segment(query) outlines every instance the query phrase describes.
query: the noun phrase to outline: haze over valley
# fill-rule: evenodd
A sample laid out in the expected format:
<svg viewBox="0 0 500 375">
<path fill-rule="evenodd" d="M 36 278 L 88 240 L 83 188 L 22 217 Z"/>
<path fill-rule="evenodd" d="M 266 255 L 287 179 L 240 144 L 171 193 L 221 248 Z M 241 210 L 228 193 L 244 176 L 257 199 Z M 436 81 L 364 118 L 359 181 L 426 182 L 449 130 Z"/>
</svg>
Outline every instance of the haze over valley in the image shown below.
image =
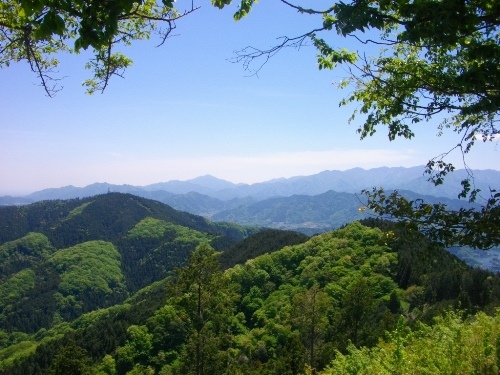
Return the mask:
<svg viewBox="0 0 500 375">
<path fill-rule="evenodd" d="M 468 206 L 468 201 L 457 199 L 461 189 L 460 181 L 467 177 L 466 170 L 458 170 L 448 176 L 444 184 L 437 186 L 433 185 L 423 173 L 424 166 L 410 167 L 384 167 L 365 170 L 360 168 L 356 168 L 344 171 L 326 171 L 308 176 L 298 176 L 290 178 L 279 178 L 255 184 L 237 184 L 207 175 L 184 181 L 175 180 L 151 184 L 146 186 L 116 185 L 105 183 L 97 183 L 82 187 L 69 186 L 42 190 L 22 197 L 0 197 L 0 205 L 25 204 L 43 200 L 81 198 L 112 192 L 130 193 L 135 195 L 160 201 L 176 209 L 203 216 L 216 221 L 228 221 L 241 224 L 273 227 L 283 229 L 300 230 L 309 234 L 331 230 L 355 220 L 367 217 L 369 213 L 360 214 L 358 208 L 364 204 L 361 190 L 382 187 L 388 191 L 397 190 L 404 192 L 411 199 L 425 196 L 430 203 L 442 202 L 455 209 L 463 205 Z M 488 196 L 490 187 L 500 185 L 500 171 L 490 170 L 473 170 L 475 187 L 481 189 L 483 196 Z"/>
</svg>

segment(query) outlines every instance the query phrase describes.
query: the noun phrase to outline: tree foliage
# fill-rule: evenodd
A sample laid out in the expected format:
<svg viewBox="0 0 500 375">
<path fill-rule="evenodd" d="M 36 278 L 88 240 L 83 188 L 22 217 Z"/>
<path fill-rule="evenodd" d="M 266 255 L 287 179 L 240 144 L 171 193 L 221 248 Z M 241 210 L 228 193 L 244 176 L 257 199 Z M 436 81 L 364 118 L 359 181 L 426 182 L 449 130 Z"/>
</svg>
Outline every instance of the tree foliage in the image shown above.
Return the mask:
<svg viewBox="0 0 500 375">
<path fill-rule="evenodd" d="M 438 318 L 433 326 L 422 324 L 413 331 L 404 326 L 402 318 L 399 322 L 397 328 L 388 335 L 385 341 L 381 342 L 374 348 L 360 348 L 350 345 L 346 354 L 338 352 L 336 358 L 326 370 L 319 373 L 321 375 L 346 374 L 452 374 L 474 374 L 497 374 L 499 370 L 498 352 L 500 343 L 498 337 L 500 327 L 498 314 L 492 317 L 482 313 L 464 320 L 457 312 L 449 312 L 442 317 Z"/>
<path fill-rule="evenodd" d="M 294 294 L 292 301 L 292 320 L 298 329 L 304 345 L 308 350 L 308 362 L 311 367 L 315 367 L 315 354 L 318 348 L 322 345 L 328 323 L 329 313 L 331 310 L 331 302 L 327 293 L 321 290 L 317 284 L 305 291 Z"/>
<path fill-rule="evenodd" d="M 440 185 L 445 176 L 456 168 L 445 158 L 456 148 L 465 156 L 478 141 L 498 141 L 500 134 L 499 125 L 500 103 L 500 8 L 496 0 L 385 1 L 355 0 L 348 2 L 339 1 L 324 9 L 315 9 L 285 0 L 280 1 L 306 15 L 318 17 L 318 27 L 301 35 L 281 38 L 281 43 L 269 49 L 247 48 L 238 52 L 235 61 L 243 62 L 246 69 L 252 69 L 252 64 L 262 58 L 265 64 L 271 56 L 286 47 L 300 47 L 310 42 L 317 48 L 319 69 L 333 69 L 341 65 L 347 74 L 338 87 L 353 89 L 340 104 L 360 103 L 350 120 L 361 117 L 362 121 L 357 131 L 362 139 L 372 135 L 381 127 L 386 127 L 389 141 L 400 137 L 411 139 L 415 134 L 413 128 L 422 122 L 439 121 L 438 135 L 449 129 L 458 133 L 460 140 L 454 149 L 442 153 L 429 161 L 425 170 L 433 184 Z M 369 207 L 382 216 L 388 214 L 402 221 L 410 223 L 430 234 L 432 238 L 447 244 L 468 245 L 484 249 L 500 243 L 500 194 L 494 190 L 482 192 L 475 188 L 473 174 L 462 181 L 462 191 L 459 197 L 481 202 L 482 210 L 451 210 L 442 205 L 429 205 L 422 202 L 409 202 L 396 192 L 389 197 L 381 190 L 365 191 Z M 234 19 L 239 20 L 251 10 L 254 1 L 242 0 Z M 343 40 L 357 41 L 362 45 L 357 53 L 343 48 Z M 370 56 L 374 48 L 381 48 L 378 54 Z M 464 166 L 470 172 L 464 158 Z M 337 33 L 336 39 L 330 31 Z"/>
<path fill-rule="evenodd" d="M 88 93 L 105 90 L 112 76 L 122 76 L 124 70 L 131 65 L 132 60 L 117 50 L 120 45 L 129 45 L 135 40 L 149 39 L 152 34 L 158 34 L 161 45 L 176 27 L 176 20 L 195 10 L 194 6 L 182 13 L 173 7 L 173 0 L 164 0 L 160 2 L 153 0 L 134 1 L 130 0 L 95 1 L 72 0 L 68 1 L 62 0 L 47 1 L 43 0 L 10 0 L 0 2 L 0 68 L 7 67 L 13 62 L 26 61 L 36 76 L 48 96 L 53 96 L 60 88 L 55 69 L 60 65 L 56 54 L 62 52 L 78 53 L 82 50 L 91 49 L 93 56 L 84 67 L 92 71 L 93 77 L 84 81 L 84 85 Z"/>
<path fill-rule="evenodd" d="M 316 236 L 306 242 L 262 255 L 222 272 L 217 260 L 218 254 L 205 243 L 192 251 L 188 264 L 176 272 L 176 277 L 152 284 L 135 294 L 123 304 L 99 309 L 79 317 L 30 334 L 0 331 L 0 374 L 45 374 L 66 364 L 97 374 L 119 375 L 132 374 L 283 374 L 326 373 L 378 373 L 369 369 L 383 368 L 380 373 L 408 373 L 408 367 L 417 364 L 416 373 L 474 373 L 497 373 L 498 317 L 492 318 L 476 313 L 483 311 L 493 315 L 500 299 L 500 277 L 484 270 L 472 269 L 419 234 L 404 238 L 394 224 L 377 220 L 366 220 L 369 225 L 383 227 L 386 232 L 354 223 L 336 231 Z M 461 312 L 436 319 L 445 312 L 461 307 Z"/>
<path fill-rule="evenodd" d="M 27 339 L 25 335 L 48 329 L 63 322 L 72 322 L 83 314 L 124 302 L 127 297 L 142 288 L 173 274 L 174 268 L 185 265 L 190 252 L 201 243 L 211 242 L 218 250 L 232 245 L 258 229 L 228 224 L 214 224 L 201 217 L 178 211 L 162 203 L 123 194 L 110 193 L 83 199 L 47 201 L 24 206 L 0 207 L 0 348 L 17 344 Z M 94 330 L 108 333 L 111 340 L 97 340 L 94 333 L 88 335 L 85 349 L 91 352 L 115 346 L 115 337 L 124 337 L 126 329 L 109 323 L 100 326 Z M 141 309 L 148 312 L 149 306 Z"/>
<path fill-rule="evenodd" d="M 71 341 L 67 346 L 63 347 L 54 359 L 49 370 L 49 375 L 65 375 L 69 374 L 80 375 L 91 375 L 90 366 L 92 362 L 86 351 L 78 346 L 75 342 Z"/>
<path fill-rule="evenodd" d="M 395 219 L 408 230 L 419 230 L 433 240 L 449 246 L 457 245 L 473 247 L 483 249 L 487 249 L 500 245 L 500 194 L 492 190 L 492 196 L 479 208 L 461 208 L 457 210 L 449 210 L 446 204 L 442 203 L 429 204 L 422 199 L 411 200 L 401 195 L 397 191 L 387 192 L 380 188 L 375 188 L 363 191 L 368 200 L 368 205 L 378 216 Z"/>
<path fill-rule="evenodd" d="M 84 292 L 101 293 L 111 293 L 113 288 L 124 287 L 124 282 L 122 273 L 120 267 L 120 255 L 116 248 L 110 243 L 102 241 L 91 241 L 66 249 L 61 250 L 54 254 L 50 259 L 50 263 L 60 272 L 61 276 L 60 290 L 62 294 L 66 296 L 74 294 L 81 296 Z"/>
</svg>

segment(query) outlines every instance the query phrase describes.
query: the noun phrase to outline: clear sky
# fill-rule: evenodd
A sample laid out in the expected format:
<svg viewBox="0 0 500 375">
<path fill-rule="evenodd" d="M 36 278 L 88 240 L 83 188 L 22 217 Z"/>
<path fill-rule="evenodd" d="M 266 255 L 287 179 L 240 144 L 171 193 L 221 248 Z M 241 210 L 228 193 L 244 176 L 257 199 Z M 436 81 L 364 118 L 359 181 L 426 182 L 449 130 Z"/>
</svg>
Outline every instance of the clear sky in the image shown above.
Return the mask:
<svg viewBox="0 0 500 375">
<path fill-rule="evenodd" d="M 261 1 L 247 18 L 235 23 L 232 18 L 235 6 L 219 11 L 206 1 L 198 0 L 202 8 L 177 23 L 176 35 L 159 48 L 155 48 L 155 40 L 138 43 L 123 51 L 135 61 L 125 74 L 125 79 L 114 78 L 104 94 L 86 95 L 81 83 L 90 73 L 83 68 L 86 56 L 60 56 L 64 89 L 54 98 L 47 98 L 26 64 L 20 63 L 0 71 L 0 195 L 21 195 L 45 188 L 70 185 L 83 186 L 96 182 L 143 185 L 176 179 L 184 180 L 208 174 L 234 182 L 254 183 L 274 178 L 313 174 L 324 170 L 423 165 L 429 159 L 453 147 L 460 140 L 456 134 L 437 137 L 436 122 L 419 125 L 416 139 L 389 142 L 382 129 L 375 137 L 361 141 L 356 133 L 358 122 L 346 124 L 353 108 L 339 108 L 338 101 L 349 92 L 337 89 L 336 84 L 345 74 L 341 71 L 318 71 L 313 47 L 283 50 L 265 65 L 258 76 L 248 76 L 241 64 L 229 63 L 234 51 L 250 45 L 264 48 L 274 45 L 277 37 L 298 35 L 316 26 L 317 19 L 302 15 L 274 0 Z M 499 146 L 498 142 L 478 145 L 468 159 L 469 167 L 480 169 L 500 169 Z M 185 1 L 181 0 L 177 4 L 182 9 Z"/>
</svg>

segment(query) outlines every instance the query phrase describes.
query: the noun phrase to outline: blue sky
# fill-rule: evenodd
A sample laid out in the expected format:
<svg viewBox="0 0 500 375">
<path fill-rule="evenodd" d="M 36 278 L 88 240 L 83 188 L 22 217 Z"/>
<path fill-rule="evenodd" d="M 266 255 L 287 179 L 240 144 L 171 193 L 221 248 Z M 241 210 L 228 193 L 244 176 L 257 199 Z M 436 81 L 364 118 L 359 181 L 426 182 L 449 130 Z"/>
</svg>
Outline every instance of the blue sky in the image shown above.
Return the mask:
<svg viewBox="0 0 500 375">
<path fill-rule="evenodd" d="M 86 55 L 60 56 L 64 89 L 51 99 L 46 97 L 25 63 L 17 64 L 0 71 L 0 104 L 2 112 L 0 130 L 0 195 L 19 195 L 50 187 L 83 186 L 96 182 L 142 185 L 175 179 L 184 180 L 208 174 L 234 182 L 254 183 L 274 178 L 313 174 L 324 170 L 424 165 L 428 159 L 453 147 L 460 140 L 455 133 L 437 137 L 436 122 L 419 125 L 414 140 L 388 141 L 383 129 L 374 137 L 361 141 L 355 131 L 362 118 L 348 125 L 347 121 L 353 108 L 339 108 L 338 103 L 349 92 L 340 90 L 335 85 L 344 75 L 342 71 L 318 71 L 313 47 L 304 47 L 299 51 L 291 49 L 282 51 L 265 65 L 258 76 L 248 76 L 241 64 L 229 63 L 234 51 L 250 45 L 264 48 L 274 45 L 277 37 L 298 35 L 316 26 L 319 20 L 295 12 L 275 0 L 267 0 L 255 5 L 254 12 L 237 23 L 231 18 L 236 6 L 221 10 L 214 8 L 207 2 L 199 2 L 202 8 L 177 23 L 176 35 L 159 48 L 155 48 L 156 41 L 140 42 L 123 51 L 135 61 L 125 74 L 125 79 L 114 78 L 104 94 L 86 95 L 81 83 L 90 73 L 83 68 Z M 479 169 L 499 169 L 498 143 L 480 144 L 467 159 L 469 166 Z M 349 41 L 342 41 L 348 47 L 360 49 Z M 184 0 L 177 3 L 182 10 Z"/>
</svg>

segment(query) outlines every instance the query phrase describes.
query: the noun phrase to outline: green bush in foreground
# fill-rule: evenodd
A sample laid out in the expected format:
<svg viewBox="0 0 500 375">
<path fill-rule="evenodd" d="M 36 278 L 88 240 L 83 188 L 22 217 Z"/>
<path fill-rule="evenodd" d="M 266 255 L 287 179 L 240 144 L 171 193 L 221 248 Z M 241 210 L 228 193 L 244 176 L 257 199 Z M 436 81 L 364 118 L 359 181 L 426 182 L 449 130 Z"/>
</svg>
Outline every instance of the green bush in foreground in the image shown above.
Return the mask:
<svg viewBox="0 0 500 375">
<path fill-rule="evenodd" d="M 405 328 L 401 318 L 395 331 L 388 335 L 387 341 L 381 342 L 374 348 L 357 348 L 350 344 L 346 356 L 337 351 L 336 359 L 320 375 L 363 374 L 410 374 L 414 375 L 427 374 L 498 374 L 500 369 L 500 316 L 499 312 L 493 317 L 480 313 L 464 321 L 458 312 L 449 312 L 444 317 L 438 318 L 432 327 L 421 323 L 415 331 L 410 331 Z"/>
</svg>

